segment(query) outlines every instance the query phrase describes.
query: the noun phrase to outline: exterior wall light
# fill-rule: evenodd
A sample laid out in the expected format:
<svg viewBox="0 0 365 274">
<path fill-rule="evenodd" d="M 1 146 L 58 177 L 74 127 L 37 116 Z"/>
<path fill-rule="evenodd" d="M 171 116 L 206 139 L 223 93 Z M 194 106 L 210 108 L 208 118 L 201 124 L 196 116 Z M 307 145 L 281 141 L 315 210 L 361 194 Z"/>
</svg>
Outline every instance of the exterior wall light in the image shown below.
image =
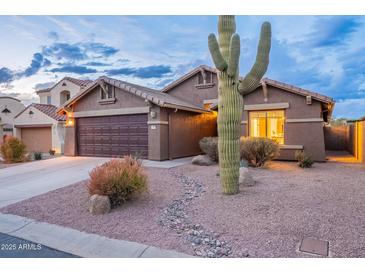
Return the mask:
<svg viewBox="0 0 365 274">
<path fill-rule="evenodd" d="M 29 115 L 31 119 L 34 115 L 34 113 L 31 109 L 28 114 L 29 114 Z"/>
<path fill-rule="evenodd" d="M 151 111 L 150 114 L 151 118 L 156 118 L 157 115 L 155 111 Z"/>
</svg>

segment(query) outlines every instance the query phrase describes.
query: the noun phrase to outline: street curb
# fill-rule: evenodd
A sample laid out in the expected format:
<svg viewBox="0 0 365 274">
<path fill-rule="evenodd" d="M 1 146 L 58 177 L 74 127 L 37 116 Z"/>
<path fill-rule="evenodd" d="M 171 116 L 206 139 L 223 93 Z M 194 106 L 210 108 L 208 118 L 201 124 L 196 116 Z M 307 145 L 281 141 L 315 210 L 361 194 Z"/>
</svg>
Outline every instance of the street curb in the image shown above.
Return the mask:
<svg viewBox="0 0 365 274">
<path fill-rule="evenodd" d="M 51 248 L 82 257 L 91 258 L 191 258 L 192 256 L 186 254 L 134 242 L 127 241 L 108 238 L 100 235 L 82 232 L 77 230 L 43 222 L 39 222 L 28 218 L 10 214 L 4 214 L 0 213 L 0 232 L 4 233 L 27 240 L 47 246 Z"/>
</svg>

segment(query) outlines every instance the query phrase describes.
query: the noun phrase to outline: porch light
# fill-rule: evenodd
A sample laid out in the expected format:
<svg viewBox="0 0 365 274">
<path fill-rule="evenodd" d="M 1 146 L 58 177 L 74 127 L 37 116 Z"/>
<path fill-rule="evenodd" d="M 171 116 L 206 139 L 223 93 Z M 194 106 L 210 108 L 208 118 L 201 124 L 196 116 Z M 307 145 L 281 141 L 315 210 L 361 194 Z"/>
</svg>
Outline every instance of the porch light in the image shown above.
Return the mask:
<svg viewBox="0 0 365 274">
<path fill-rule="evenodd" d="M 30 118 L 32 118 L 34 114 L 34 113 L 31 109 L 28 114 L 29 114 Z"/>
<path fill-rule="evenodd" d="M 73 126 L 74 122 L 72 119 L 68 119 L 67 122 L 67 126 L 69 127 Z"/>
<path fill-rule="evenodd" d="M 67 113 L 65 126 L 67 127 L 71 127 L 74 126 L 74 117 L 72 112 L 68 112 L 70 113 Z"/>
</svg>

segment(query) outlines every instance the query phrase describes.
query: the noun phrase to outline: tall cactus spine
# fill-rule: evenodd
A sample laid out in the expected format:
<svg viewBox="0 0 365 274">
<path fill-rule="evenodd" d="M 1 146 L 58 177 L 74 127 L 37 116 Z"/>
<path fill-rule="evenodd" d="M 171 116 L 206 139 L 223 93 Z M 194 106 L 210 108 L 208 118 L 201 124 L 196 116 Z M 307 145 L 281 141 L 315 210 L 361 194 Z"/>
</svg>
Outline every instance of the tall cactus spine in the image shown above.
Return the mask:
<svg viewBox="0 0 365 274">
<path fill-rule="evenodd" d="M 234 16 L 219 16 L 218 25 L 219 43 L 214 34 L 210 34 L 208 38 L 209 49 L 214 63 L 219 72 L 218 75 L 218 116 L 217 120 L 218 126 L 218 144 L 220 176 L 222 186 L 224 194 L 235 194 L 239 192 L 239 186 L 238 182 L 239 176 L 240 148 L 241 122 L 243 107 L 243 100 L 242 96 L 257 87 L 263 75 L 266 71 L 269 60 L 269 54 L 271 43 L 271 28 L 269 23 L 265 22 L 262 27 L 256 62 L 249 73 L 243 78 L 239 78 L 240 39 L 238 34 L 235 34 L 236 28 Z"/>
</svg>

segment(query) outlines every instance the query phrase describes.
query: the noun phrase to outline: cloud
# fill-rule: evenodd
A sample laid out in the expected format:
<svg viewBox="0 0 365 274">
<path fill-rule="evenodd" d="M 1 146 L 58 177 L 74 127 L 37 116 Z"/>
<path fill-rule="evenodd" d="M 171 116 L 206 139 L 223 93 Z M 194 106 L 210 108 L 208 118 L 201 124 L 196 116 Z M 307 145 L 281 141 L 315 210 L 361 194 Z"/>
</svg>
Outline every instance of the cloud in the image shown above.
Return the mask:
<svg viewBox="0 0 365 274">
<path fill-rule="evenodd" d="M 120 50 L 113 47 L 109 46 L 108 46 L 102 43 L 84 43 L 80 45 L 83 46 L 84 46 L 86 50 L 87 51 L 98 54 L 100 54 L 100 57 L 107 57 L 111 56 L 115 54 Z"/>
<path fill-rule="evenodd" d="M 54 40 L 58 40 L 59 38 L 59 37 L 58 33 L 54 31 L 50 31 L 50 33 L 49 31 L 47 35 L 48 37 L 49 38 Z"/>
<path fill-rule="evenodd" d="M 171 67 L 166 65 L 153 65 L 155 66 L 150 66 L 134 68 L 123 68 L 107 70 L 105 71 L 108 75 L 113 76 L 122 75 L 126 76 L 130 76 L 144 79 L 153 78 L 159 78 L 164 76 L 172 72 Z"/>
<path fill-rule="evenodd" d="M 0 69 L 0 84 L 5 84 L 9 83 L 14 80 L 14 75 L 13 71 L 12 71 L 9 69 L 5 67 L 1 68 Z"/>
<path fill-rule="evenodd" d="M 94 73 L 99 72 L 95 69 L 89 68 L 85 66 L 70 65 L 66 65 L 66 66 L 55 68 L 54 68 L 48 71 L 53 72 L 60 72 L 67 73 L 84 74 Z"/>
<path fill-rule="evenodd" d="M 21 93 L 14 92 L 6 93 L 0 91 L 0 96 L 8 96 L 16 98 L 22 95 L 21 94 Z"/>
<path fill-rule="evenodd" d="M 40 90 L 48 88 L 53 86 L 56 82 L 46 82 L 44 83 L 39 83 L 34 86 L 35 91 L 36 90 Z"/>
<path fill-rule="evenodd" d="M 111 65 L 107 63 L 99 62 L 92 61 L 84 64 L 86 66 L 95 66 L 93 67 L 98 66 L 109 66 Z"/>
<path fill-rule="evenodd" d="M 83 60 L 86 60 L 92 58 L 106 58 L 111 56 L 117 53 L 120 50 L 102 43 L 86 42 L 88 43 L 76 43 L 72 44 L 68 43 L 60 43 L 56 42 L 49 46 L 43 46 L 42 53 L 46 56 L 59 60 L 63 59 L 72 62 Z"/>
<path fill-rule="evenodd" d="M 55 43 L 50 46 L 44 46 L 42 50 L 43 54 L 46 56 L 53 57 L 59 60 L 61 59 L 74 60 L 81 60 L 86 59 L 86 51 L 77 44 L 59 43 Z"/>
<path fill-rule="evenodd" d="M 31 76 L 35 74 L 43 67 L 49 66 L 51 63 L 48 59 L 44 58 L 42 54 L 40 53 L 35 53 L 33 56 L 33 58 L 29 67 L 24 70 L 24 71 L 17 74 L 18 77 L 27 77 Z"/>
<path fill-rule="evenodd" d="M 175 80 L 173 79 L 175 78 L 168 78 L 164 79 L 156 81 L 155 86 L 159 88 L 162 88 L 166 86 Z"/>
<path fill-rule="evenodd" d="M 338 46 L 346 43 L 350 35 L 358 30 L 361 25 L 357 17 L 341 16 L 333 16 L 335 17 L 317 19 L 319 20 L 316 23 L 316 30 L 311 33 L 307 37 L 310 43 L 314 47 L 319 47 Z"/>
<path fill-rule="evenodd" d="M 360 118 L 360 117 L 365 115 L 365 98 L 360 98 L 362 99 L 351 99 L 339 100 L 336 104 L 334 110 L 334 117 L 337 118 L 342 118 L 355 119 Z"/>
</svg>

